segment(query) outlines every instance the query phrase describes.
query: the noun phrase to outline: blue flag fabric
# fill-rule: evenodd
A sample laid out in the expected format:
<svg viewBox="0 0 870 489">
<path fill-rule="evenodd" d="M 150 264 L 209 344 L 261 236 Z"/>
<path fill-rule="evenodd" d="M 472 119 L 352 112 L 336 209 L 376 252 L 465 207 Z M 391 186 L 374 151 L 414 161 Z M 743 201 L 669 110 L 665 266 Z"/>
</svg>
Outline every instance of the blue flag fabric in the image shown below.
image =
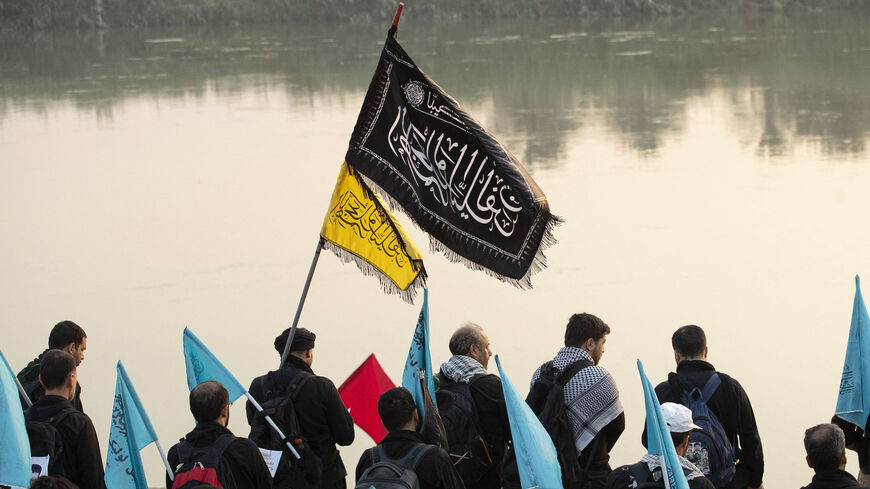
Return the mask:
<svg viewBox="0 0 870 489">
<path fill-rule="evenodd" d="M 414 399 L 421 417 L 421 426 L 425 421 L 426 403 L 420 380 L 419 373 L 422 369 L 425 373 L 427 389 L 433 396 L 432 402 L 435 403 L 434 397 L 435 389 L 429 349 L 429 324 L 428 289 L 424 289 L 424 299 L 409 351 L 402 377 L 402 386 L 410 391 Z"/>
<path fill-rule="evenodd" d="M 0 350 L 0 484 L 22 487 L 29 487 L 32 473 L 30 447 L 25 427 L 24 418 L 14 373 Z"/>
<path fill-rule="evenodd" d="M 157 440 L 157 436 L 144 408 L 121 362 L 117 362 L 116 388 L 106 460 L 106 466 L 104 479 L 107 486 L 113 489 L 148 489 L 139 451 L 149 444 Z"/>
<path fill-rule="evenodd" d="M 520 479 L 522 488 L 555 489 L 563 489 L 561 470 L 554 445 L 549 435 L 537 417 L 510 381 L 503 369 L 498 354 L 495 358 L 501 379 Z"/>
<path fill-rule="evenodd" d="M 638 358 L 637 365 L 644 392 L 648 441 L 648 453 L 652 455 L 658 455 L 663 457 L 664 461 L 662 465 L 663 473 L 663 479 L 666 489 L 690 489 L 675 449 L 667 424 L 664 419 L 659 402 L 654 389 L 644 371 L 642 363 Z"/>
<path fill-rule="evenodd" d="M 188 386 L 191 391 L 199 383 L 209 380 L 214 380 L 221 383 L 228 390 L 230 403 L 234 401 L 243 395 L 247 391 L 233 375 L 203 343 L 194 334 L 190 329 L 185 327 L 183 337 L 183 346 Z"/>
<path fill-rule="evenodd" d="M 856 287 L 850 328 L 845 359 L 835 413 L 839 417 L 857 426 L 863 430 L 870 415 L 870 391 L 863 385 L 865 377 L 870 383 L 870 321 L 860 288 L 860 278 L 856 275 Z"/>
</svg>

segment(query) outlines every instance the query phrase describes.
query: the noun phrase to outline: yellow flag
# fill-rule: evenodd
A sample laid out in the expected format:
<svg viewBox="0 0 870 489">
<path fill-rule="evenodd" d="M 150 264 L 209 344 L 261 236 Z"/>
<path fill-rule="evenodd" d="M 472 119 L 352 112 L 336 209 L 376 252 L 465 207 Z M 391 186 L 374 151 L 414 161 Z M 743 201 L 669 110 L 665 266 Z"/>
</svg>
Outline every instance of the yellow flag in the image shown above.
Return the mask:
<svg viewBox="0 0 870 489">
<path fill-rule="evenodd" d="M 419 250 L 381 200 L 357 175 L 346 163 L 342 165 L 321 232 L 325 247 L 330 249 L 346 262 L 354 261 L 364 274 L 378 276 L 385 291 L 400 294 L 405 301 L 412 302 L 418 288 L 425 285 L 426 275 Z"/>
</svg>

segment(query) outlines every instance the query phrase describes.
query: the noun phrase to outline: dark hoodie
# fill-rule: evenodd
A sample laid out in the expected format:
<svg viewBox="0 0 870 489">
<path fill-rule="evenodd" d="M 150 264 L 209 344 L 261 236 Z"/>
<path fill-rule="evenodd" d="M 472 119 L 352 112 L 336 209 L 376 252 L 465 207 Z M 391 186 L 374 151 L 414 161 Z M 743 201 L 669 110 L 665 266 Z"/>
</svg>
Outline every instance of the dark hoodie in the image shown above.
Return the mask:
<svg viewBox="0 0 870 489">
<path fill-rule="evenodd" d="M 245 438 L 234 437 L 223 453 L 223 459 L 226 460 L 231 469 L 236 489 L 272 489 L 272 478 L 259 450 L 254 443 Z M 231 431 L 215 422 L 199 423 L 185 438 L 192 445 L 198 448 L 205 447 L 215 442 L 223 434 L 233 435 Z M 177 453 L 178 443 L 168 451 L 168 461 L 173 470 L 181 463 Z M 171 489 L 173 482 L 167 475 L 166 480 L 166 488 Z M 221 479 L 222 485 L 228 485 L 223 481 L 227 474 L 218 474 L 218 478 Z"/>
</svg>

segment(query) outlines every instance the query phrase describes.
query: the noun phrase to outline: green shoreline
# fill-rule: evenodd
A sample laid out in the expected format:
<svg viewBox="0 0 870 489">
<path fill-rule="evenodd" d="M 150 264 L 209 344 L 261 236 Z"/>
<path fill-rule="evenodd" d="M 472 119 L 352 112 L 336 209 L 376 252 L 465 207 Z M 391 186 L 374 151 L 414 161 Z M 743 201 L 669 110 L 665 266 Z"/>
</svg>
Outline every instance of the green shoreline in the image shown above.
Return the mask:
<svg viewBox="0 0 870 489">
<path fill-rule="evenodd" d="M 175 26 L 232 25 L 264 23 L 321 21 L 363 23 L 384 21 L 392 18 L 398 0 L 83 0 L 0 0 L 0 29 L 28 30 L 125 28 L 155 28 Z M 474 0 L 426 0 L 418 2 L 406 0 L 407 11 L 422 19 L 437 21 L 476 18 L 524 18 L 565 17 L 570 18 L 674 16 L 705 12 L 807 12 L 846 9 L 870 12 L 870 0 Z"/>
</svg>

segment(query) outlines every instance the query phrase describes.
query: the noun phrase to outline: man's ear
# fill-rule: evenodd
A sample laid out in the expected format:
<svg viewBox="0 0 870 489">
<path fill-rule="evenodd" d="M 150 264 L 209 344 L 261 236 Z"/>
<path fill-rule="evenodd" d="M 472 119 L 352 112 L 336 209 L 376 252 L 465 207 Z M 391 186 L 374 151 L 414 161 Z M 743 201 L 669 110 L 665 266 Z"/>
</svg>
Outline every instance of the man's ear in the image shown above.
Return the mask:
<svg viewBox="0 0 870 489">
<path fill-rule="evenodd" d="M 708 353 L 708 348 L 706 345 L 704 348 L 703 355 L 703 359 L 706 360 Z"/>
<path fill-rule="evenodd" d="M 809 456 L 807 454 L 806 458 L 806 462 L 808 467 L 812 468 L 812 464 L 811 464 Z"/>
<path fill-rule="evenodd" d="M 583 344 L 585 350 L 590 351 L 594 349 L 595 347 L 595 340 L 592 338 L 588 338 L 584 344 L 584 346 Z"/>
<path fill-rule="evenodd" d="M 61 349 L 65 351 L 70 354 L 73 355 L 77 348 L 75 342 L 72 342 Z"/>
<path fill-rule="evenodd" d="M 43 387 L 44 389 L 44 384 L 41 378 L 41 374 L 38 374 L 38 380 L 41 386 L 42 385 Z"/>
</svg>

